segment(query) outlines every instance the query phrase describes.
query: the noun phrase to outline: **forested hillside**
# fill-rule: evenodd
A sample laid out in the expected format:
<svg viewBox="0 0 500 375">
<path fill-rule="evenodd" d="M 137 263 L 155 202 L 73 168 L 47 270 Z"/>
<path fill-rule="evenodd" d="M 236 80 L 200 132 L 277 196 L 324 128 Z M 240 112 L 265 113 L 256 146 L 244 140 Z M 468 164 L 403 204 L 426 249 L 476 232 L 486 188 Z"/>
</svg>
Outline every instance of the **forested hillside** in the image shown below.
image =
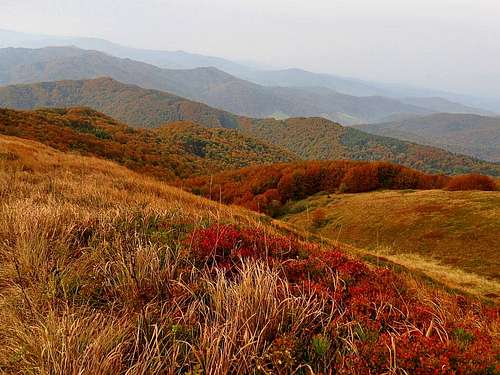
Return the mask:
<svg viewBox="0 0 500 375">
<path fill-rule="evenodd" d="M 62 151 L 71 151 L 112 160 L 137 171 L 170 181 L 178 177 L 188 177 L 202 173 L 211 173 L 230 168 L 237 168 L 254 164 L 270 163 L 297 160 L 298 158 L 290 152 L 243 135 L 236 131 L 228 129 L 210 129 L 188 122 L 180 122 L 164 128 L 149 129 L 134 129 L 96 111 L 84 108 L 72 108 L 68 109 L 42 109 L 34 111 L 19 111 L 0 109 L 0 133 L 39 141 Z"/>
<path fill-rule="evenodd" d="M 285 120 L 263 119 L 265 120 L 245 119 L 240 120 L 243 130 L 253 136 L 270 143 L 284 147 L 297 154 L 304 159 L 319 160 L 351 159 L 356 160 L 386 160 L 420 170 L 433 173 L 440 172 L 456 174 L 476 172 L 500 177 L 500 164 L 483 161 L 475 158 L 446 151 L 439 148 L 421 145 L 392 138 L 369 134 L 354 128 L 344 127 L 322 118 L 293 118 Z"/>
<path fill-rule="evenodd" d="M 234 128 L 238 127 L 236 116 L 224 111 L 218 110 L 201 103 L 194 102 L 166 92 L 144 89 L 138 86 L 124 84 L 109 78 L 98 78 L 89 80 L 63 81 L 50 82 L 0 87 L 0 107 L 19 109 L 32 109 L 40 107 L 61 107 L 84 106 L 93 108 L 128 124 L 138 127 L 156 127 L 164 123 L 181 120 L 191 120 L 209 127 L 217 127 Z"/>
<path fill-rule="evenodd" d="M 93 80 L 63 81 L 11 86 L 0 88 L 0 106 L 27 109 L 44 107 L 89 106 L 123 122 L 138 127 L 155 127 L 162 124 L 182 120 L 190 120 L 206 127 L 220 127 L 237 129 L 252 137 L 288 150 L 304 159 L 314 160 L 318 159 L 327 160 L 343 159 L 366 160 L 386 160 L 428 172 L 440 172 L 456 174 L 474 172 L 493 175 L 500 175 L 500 165 L 481 161 L 467 156 L 457 155 L 437 148 L 420 145 L 382 136 L 372 135 L 353 128 L 347 128 L 323 118 L 293 118 L 285 120 L 265 119 L 255 119 L 239 116 L 160 91 L 144 89 L 137 86 L 124 84 L 108 78 L 101 78 Z"/>
</svg>

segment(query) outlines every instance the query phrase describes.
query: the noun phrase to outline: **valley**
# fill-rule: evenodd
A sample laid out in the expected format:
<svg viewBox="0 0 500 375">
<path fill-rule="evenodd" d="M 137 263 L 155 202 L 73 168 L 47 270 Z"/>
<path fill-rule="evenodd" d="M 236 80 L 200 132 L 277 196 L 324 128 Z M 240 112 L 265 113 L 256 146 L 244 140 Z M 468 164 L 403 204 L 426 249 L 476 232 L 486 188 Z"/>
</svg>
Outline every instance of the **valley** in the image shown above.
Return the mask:
<svg viewBox="0 0 500 375">
<path fill-rule="evenodd" d="M 398 121 L 375 124 L 354 126 L 358 129 L 370 133 L 443 148 L 449 151 L 473 156 L 485 160 L 500 162 L 500 122 L 498 118 L 468 114 L 460 114 L 442 113 L 425 116 L 411 117 Z"/>
</svg>

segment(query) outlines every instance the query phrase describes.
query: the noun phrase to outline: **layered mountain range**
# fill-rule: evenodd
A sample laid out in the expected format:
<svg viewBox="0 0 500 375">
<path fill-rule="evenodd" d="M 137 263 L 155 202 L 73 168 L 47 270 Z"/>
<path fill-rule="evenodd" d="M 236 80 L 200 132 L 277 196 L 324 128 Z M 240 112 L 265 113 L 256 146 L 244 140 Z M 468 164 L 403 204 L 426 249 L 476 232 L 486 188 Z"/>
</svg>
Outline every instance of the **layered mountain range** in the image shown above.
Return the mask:
<svg viewBox="0 0 500 375">
<path fill-rule="evenodd" d="M 281 120 L 273 119 L 262 119 L 239 116 L 157 90 L 144 89 L 134 85 L 127 85 L 108 78 L 101 78 L 92 80 L 63 81 L 11 86 L 0 88 L 0 107 L 19 109 L 33 109 L 43 107 L 91 107 L 134 127 L 154 129 L 162 125 L 182 120 L 191 121 L 206 127 L 235 129 L 239 133 L 281 148 L 304 160 L 324 159 L 386 160 L 430 172 L 458 173 L 477 172 L 493 175 L 500 175 L 500 168 L 498 164 L 485 162 L 471 157 L 456 154 L 437 148 L 366 133 L 357 129 L 346 127 L 326 119 L 317 117 L 306 118 L 304 117 Z M 274 157 L 267 160 L 278 160 Z"/>
<path fill-rule="evenodd" d="M 343 94 L 326 87 L 301 87 L 265 86 L 241 79 L 213 67 L 207 67 L 191 69 L 166 69 L 138 61 L 115 57 L 101 52 L 70 47 L 48 47 L 39 49 L 7 48 L 0 50 L 0 85 L 62 80 L 88 79 L 106 76 L 124 83 L 136 84 L 142 87 L 165 91 L 240 115 L 255 117 L 275 117 L 320 116 L 346 124 L 356 124 L 370 122 L 379 122 L 398 115 L 421 115 L 434 113 L 439 110 L 439 105 L 433 102 L 427 108 L 424 101 L 418 105 L 383 96 L 355 96 Z M 454 107 L 458 111 L 466 110 L 461 105 L 445 101 L 447 109 Z M 479 109 L 470 109 L 477 113 L 486 112 Z"/>
</svg>

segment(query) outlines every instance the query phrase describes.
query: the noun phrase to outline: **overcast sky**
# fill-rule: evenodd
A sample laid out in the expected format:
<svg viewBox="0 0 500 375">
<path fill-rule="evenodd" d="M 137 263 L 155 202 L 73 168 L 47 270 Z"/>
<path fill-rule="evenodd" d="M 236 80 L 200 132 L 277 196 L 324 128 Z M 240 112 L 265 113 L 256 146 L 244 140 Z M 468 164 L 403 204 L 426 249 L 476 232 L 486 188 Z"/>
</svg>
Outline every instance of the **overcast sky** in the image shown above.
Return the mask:
<svg viewBox="0 0 500 375">
<path fill-rule="evenodd" d="M 241 60 L 250 60 L 277 67 L 299 67 L 320 72 L 326 72 L 380 81 L 412 83 L 421 86 L 474 94 L 500 97 L 500 0 L 0 0 L 0 28 L 45 34 L 100 37 L 131 46 L 160 49 L 183 50 Z"/>
</svg>

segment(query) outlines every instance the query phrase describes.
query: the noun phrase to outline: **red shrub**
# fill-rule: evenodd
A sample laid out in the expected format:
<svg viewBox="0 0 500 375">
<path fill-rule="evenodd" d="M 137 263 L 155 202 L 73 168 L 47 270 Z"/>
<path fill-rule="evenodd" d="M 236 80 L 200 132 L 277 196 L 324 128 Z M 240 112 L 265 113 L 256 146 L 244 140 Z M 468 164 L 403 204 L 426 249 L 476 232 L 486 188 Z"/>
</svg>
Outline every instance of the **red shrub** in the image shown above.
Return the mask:
<svg viewBox="0 0 500 375">
<path fill-rule="evenodd" d="M 470 174 L 466 175 L 463 175 L 452 177 L 446 186 L 446 189 L 454 191 L 463 190 L 476 190 L 493 191 L 497 190 L 495 181 L 491 177 L 483 175 L 475 174 Z"/>
<path fill-rule="evenodd" d="M 215 225 L 208 228 L 194 231 L 187 241 L 190 245 L 195 259 L 209 265 L 231 272 L 242 257 L 263 258 L 272 267 L 277 267 L 292 289 L 300 294 L 306 291 L 318 297 L 329 298 L 333 306 L 337 308 L 331 326 L 323 327 L 323 332 L 311 331 L 306 335 L 329 333 L 328 339 L 333 343 L 346 327 L 351 327 L 357 351 L 346 351 L 335 365 L 335 373 L 385 373 L 395 364 L 410 374 L 443 374 L 496 373 L 494 340 L 487 325 L 498 320 L 498 308 L 486 309 L 462 296 L 449 296 L 443 301 L 451 307 L 448 317 L 440 323 L 440 330 L 446 330 L 448 338 L 431 329 L 430 322 L 436 319 L 433 304 L 426 304 L 418 299 L 403 277 L 387 269 L 371 269 L 364 264 L 332 249 L 325 250 L 315 245 L 304 243 L 295 238 L 266 234 L 263 230 L 240 228 L 229 225 Z M 298 346 L 289 360 L 301 358 Z M 485 326 L 471 324 L 480 320 Z"/>
<path fill-rule="evenodd" d="M 189 187 L 192 192 L 217 200 L 221 199 L 224 203 L 240 205 L 256 211 L 272 215 L 279 213 L 283 204 L 290 200 L 299 200 L 320 192 L 332 193 L 338 190 L 351 193 L 371 191 L 378 189 L 442 189 L 450 182 L 450 177 L 442 175 L 432 175 L 399 165 L 386 162 L 326 161 L 309 161 L 306 162 L 249 167 L 238 170 L 228 171 L 209 177 L 200 177 L 184 180 L 183 185 Z M 489 180 L 488 177 L 481 176 L 480 180 Z M 494 187 L 490 180 L 488 189 Z M 486 189 L 484 184 L 476 188 Z"/>
</svg>

